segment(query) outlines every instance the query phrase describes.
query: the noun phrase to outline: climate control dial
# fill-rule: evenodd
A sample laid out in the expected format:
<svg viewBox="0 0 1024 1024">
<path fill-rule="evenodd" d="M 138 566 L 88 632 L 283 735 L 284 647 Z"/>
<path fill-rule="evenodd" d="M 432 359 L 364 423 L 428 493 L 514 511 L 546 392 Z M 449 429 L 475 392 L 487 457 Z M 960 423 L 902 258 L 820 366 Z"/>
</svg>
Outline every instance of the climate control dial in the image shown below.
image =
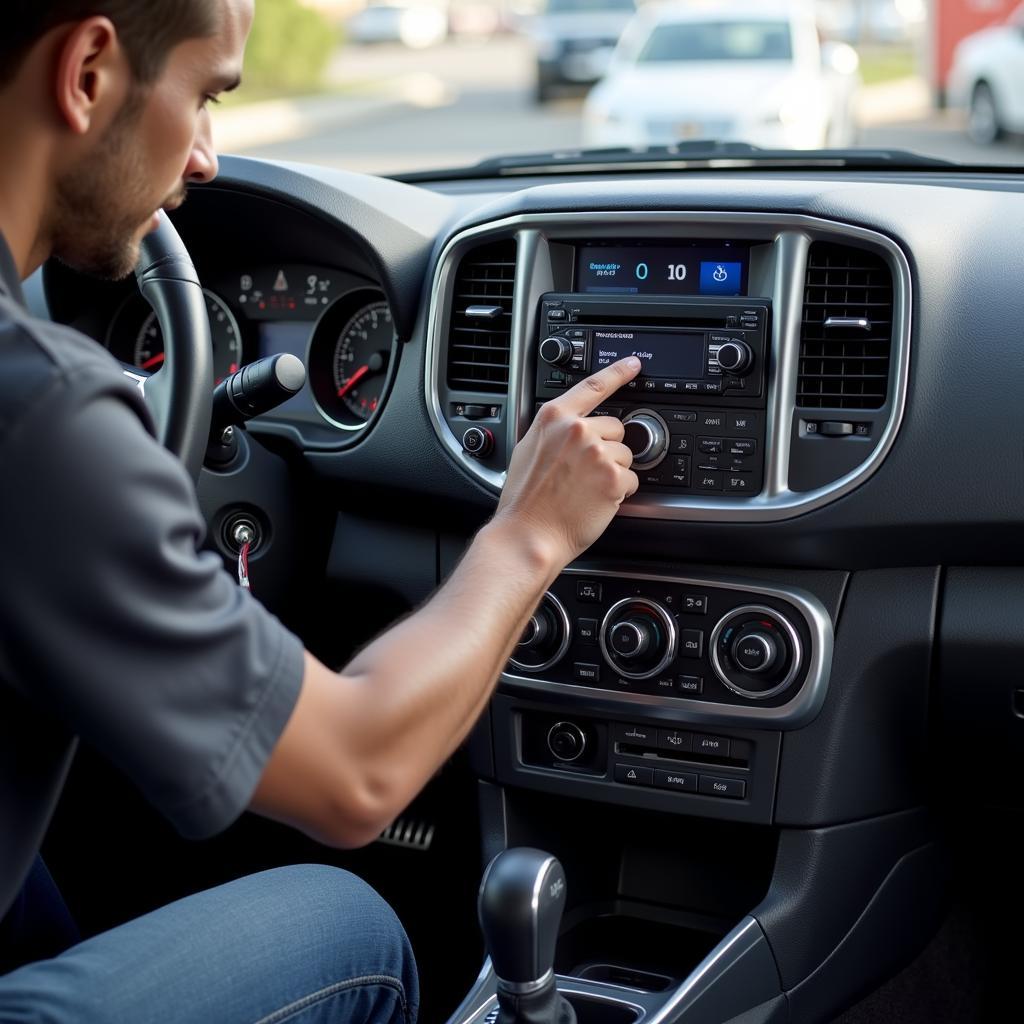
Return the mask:
<svg viewBox="0 0 1024 1024">
<path fill-rule="evenodd" d="M 559 661 L 566 653 L 570 640 L 570 627 L 567 613 L 560 600 L 548 591 L 527 623 L 518 643 L 509 659 L 511 665 L 518 669 L 533 672 L 545 670 Z"/>
<path fill-rule="evenodd" d="M 795 682 L 802 668 L 802 647 L 799 633 L 788 619 L 776 610 L 765 606 L 751 605 L 736 609 L 720 620 L 711 635 L 711 654 L 714 670 L 723 683 L 733 692 L 750 700 L 766 700 L 783 692 Z"/>
<path fill-rule="evenodd" d="M 625 598 L 613 604 L 606 614 L 602 623 L 599 640 L 602 653 L 609 665 L 624 678 L 636 680 L 647 679 L 661 672 L 675 659 L 678 648 L 678 632 L 674 617 L 658 603 L 644 598 Z"/>
</svg>

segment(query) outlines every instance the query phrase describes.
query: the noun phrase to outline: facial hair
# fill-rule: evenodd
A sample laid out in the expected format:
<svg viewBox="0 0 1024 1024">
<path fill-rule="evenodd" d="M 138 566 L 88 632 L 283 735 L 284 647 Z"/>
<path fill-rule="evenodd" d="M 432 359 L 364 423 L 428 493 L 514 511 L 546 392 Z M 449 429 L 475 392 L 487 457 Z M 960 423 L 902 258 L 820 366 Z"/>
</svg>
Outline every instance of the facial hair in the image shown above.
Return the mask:
<svg viewBox="0 0 1024 1024">
<path fill-rule="evenodd" d="M 158 206 L 177 206 L 185 199 L 184 185 L 161 202 L 154 204 L 144 165 L 138 127 L 144 105 L 144 96 L 138 95 L 128 99 L 96 149 L 95 155 L 58 179 L 51 231 L 53 255 L 75 269 L 107 280 L 119 280 L 129 275 L 138 262 L 140 241 L 144 226 Z"/>
</svg>

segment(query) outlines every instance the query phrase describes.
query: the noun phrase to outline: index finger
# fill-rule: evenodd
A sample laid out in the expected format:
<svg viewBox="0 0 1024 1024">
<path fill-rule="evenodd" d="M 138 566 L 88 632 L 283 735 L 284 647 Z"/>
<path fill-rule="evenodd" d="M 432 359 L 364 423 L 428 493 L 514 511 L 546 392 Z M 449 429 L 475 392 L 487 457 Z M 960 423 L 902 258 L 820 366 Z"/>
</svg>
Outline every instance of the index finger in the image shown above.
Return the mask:
<svg viewBox="0 0 1024 1024">
<path fill-rule="evenodd" d="M 629 356 L 609 365 L 580 382 L 555 401 L 569 413 L 585 416 L 602 404 L 606 399 L 638 375 L 642 367 L 641 360 L 635 356 Z"/>
</svg>

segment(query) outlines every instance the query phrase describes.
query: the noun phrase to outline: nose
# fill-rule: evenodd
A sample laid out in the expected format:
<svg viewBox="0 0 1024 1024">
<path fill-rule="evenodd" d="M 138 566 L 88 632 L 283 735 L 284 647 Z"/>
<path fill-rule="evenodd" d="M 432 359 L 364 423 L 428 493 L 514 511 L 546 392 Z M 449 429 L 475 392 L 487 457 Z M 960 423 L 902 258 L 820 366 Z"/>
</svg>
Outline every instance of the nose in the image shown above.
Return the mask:
<svg viewBox="0 0 1024 1024">
<path fill-rule="evenodd" d="M 200 114 L 198 126 L 184 174 L 185 181 L 200 183 L 210 182 L 216 177 L 219 167 L 217 156 L 213 145 L 212 130 L 208 111 L 204 109 Z"/>
</svg>

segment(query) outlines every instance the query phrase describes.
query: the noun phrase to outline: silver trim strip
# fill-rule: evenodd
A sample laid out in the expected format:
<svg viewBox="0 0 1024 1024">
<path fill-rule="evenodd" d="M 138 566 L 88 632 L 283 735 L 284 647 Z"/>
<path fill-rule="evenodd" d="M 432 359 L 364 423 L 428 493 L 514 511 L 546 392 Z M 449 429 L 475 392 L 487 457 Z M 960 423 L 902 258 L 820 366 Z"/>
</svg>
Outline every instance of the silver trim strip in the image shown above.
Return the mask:
<svg viewBox="0 0 1024 1024">
<path fill-rule="evenodd" d="M 649 1019 L 649 1024 L 661 1024 L 666 1021 L 679 1019 L 686 1011 L 717 979 L 727 964 L 736 962 L 764 938 L 760 926 L 754 918 L 747 916 L 720 941 L 694 969 L 661 1007 Z"/>
<path fill-rule="evenodd" d="M 738 695 L 750 700 L 767 700 L 785 691 L 795 680 L 802 666 L 802 647 L 798 633 L 786 617 L 775 610 L 765 606 L 747 605 L 736 609 L 721 618 L 713 630 L 709 641 L 712 665 L 721 682 L 730 690 Z M 781 623 L 792 648 L 792 663 L 789 671 L 781 683 L 769 690 L 758 692 L 744 690 L 729 679 L 721 665 L 718 653 L 717 642 L 725 625 L 729 620 L 746 613 L 761 614 L 777 620 Z"/>
<path fill-rule="evenodd" d="M 871 330 L 872 326 L 872 322 L 867 318 L 847 317 L 829 317 L 825 320 L 824 327 L 827 329 L 850 329 Z"/>
<path fill-rule="evenodd" d="M 887 236 L 867 228 L 803 214 L 684 211 L 667 210 L 529 214 L 512 216 L 457 233 L 444 246 L 432 279 L 433 303 L 427 326 L 425 397 L 430 420 L 445 449 L 470 475 L 496 493 L 502 489 L 506 473 L 489 469 L 468 457 L 444 420 L 438 385 L 444 378 L 442 359 L 454 273 L 463 252 L 487 239 L 514 236 L 518 241 L 510 352 L 510 384 L 505 429 L 508 455 L 532 416 L 533 402 L 526 373 L 530 340 L 534 335 L 536 298 L 552 286 L 550 267 L 537 257 L 553 233 L 566 242 L 588 237 L 678 237 L 683 232 L 694 238 L 731 234 L 774 245 L 775 277 L 767 418 L 765 487 L 760 495 L 737 498 L 641 492 L 622 504 L 619 514 L 624 517 L 727 522 L 768 522 L 792 518 L 823 506 L 852 491 L 876 472 L 894 443 L 905 412 L 911 341 L 912 283 L 909 263 L 901 248 Z M 860 466 L 828 485 L 806 492 L 792 492 L 788 485 L 790 435 L 795 406 L 799 337 L 807 252 L 812 240 L 850 240 L 867 245 L 886 259 L 894 279 L 893 327 L 889 413 L 873 450 Z M 816 417 L 827 417 L 827 410 L 815 410 Z"/>
<path fill-rule="evenodd" d="M 550 659 L 536 666 L 532 666 L 516 660 L 510 656 L 509 663 L 522 670 L 529 671 L 544 671 L 560 661 L 568 649 L 571 638 L 571 625 L 568 615 L 564 606 L 557 596 L 547 590 L 541 601 L 539 607 L 549 600 L 554 606 L 557 618 L 562 628 L 562 637 L 556 652 Z"/>
<path fill-rule="evenodd" d="M 820 711 L 826 697 L 831 667 L 834 638 L 832 622 L 823 604 L 813 595 L 798 588 L 775 586 L 735 579 L 671 576 L 567 568 L 564 573 L 576 576 L 629 579 L 688 586 L 705 586 L 769 596 L 788 602 L 803 616 L 810 634 L 806 679 L 796 694 L 786 703 L 777 707 L 731 705 L 685 698 L 623 692 L 525 677 L 503 672 L 499 681 L 504 690 L 535 697 L 540 694 L 573 703 L 580 699 L 601 710 L 619 714 L 628 704 L 643 709 L 649 716 L 673 722 L 760 727 L 764 726 L 785 730 L 801 728 L 814 719 Z"/>
</svg>

